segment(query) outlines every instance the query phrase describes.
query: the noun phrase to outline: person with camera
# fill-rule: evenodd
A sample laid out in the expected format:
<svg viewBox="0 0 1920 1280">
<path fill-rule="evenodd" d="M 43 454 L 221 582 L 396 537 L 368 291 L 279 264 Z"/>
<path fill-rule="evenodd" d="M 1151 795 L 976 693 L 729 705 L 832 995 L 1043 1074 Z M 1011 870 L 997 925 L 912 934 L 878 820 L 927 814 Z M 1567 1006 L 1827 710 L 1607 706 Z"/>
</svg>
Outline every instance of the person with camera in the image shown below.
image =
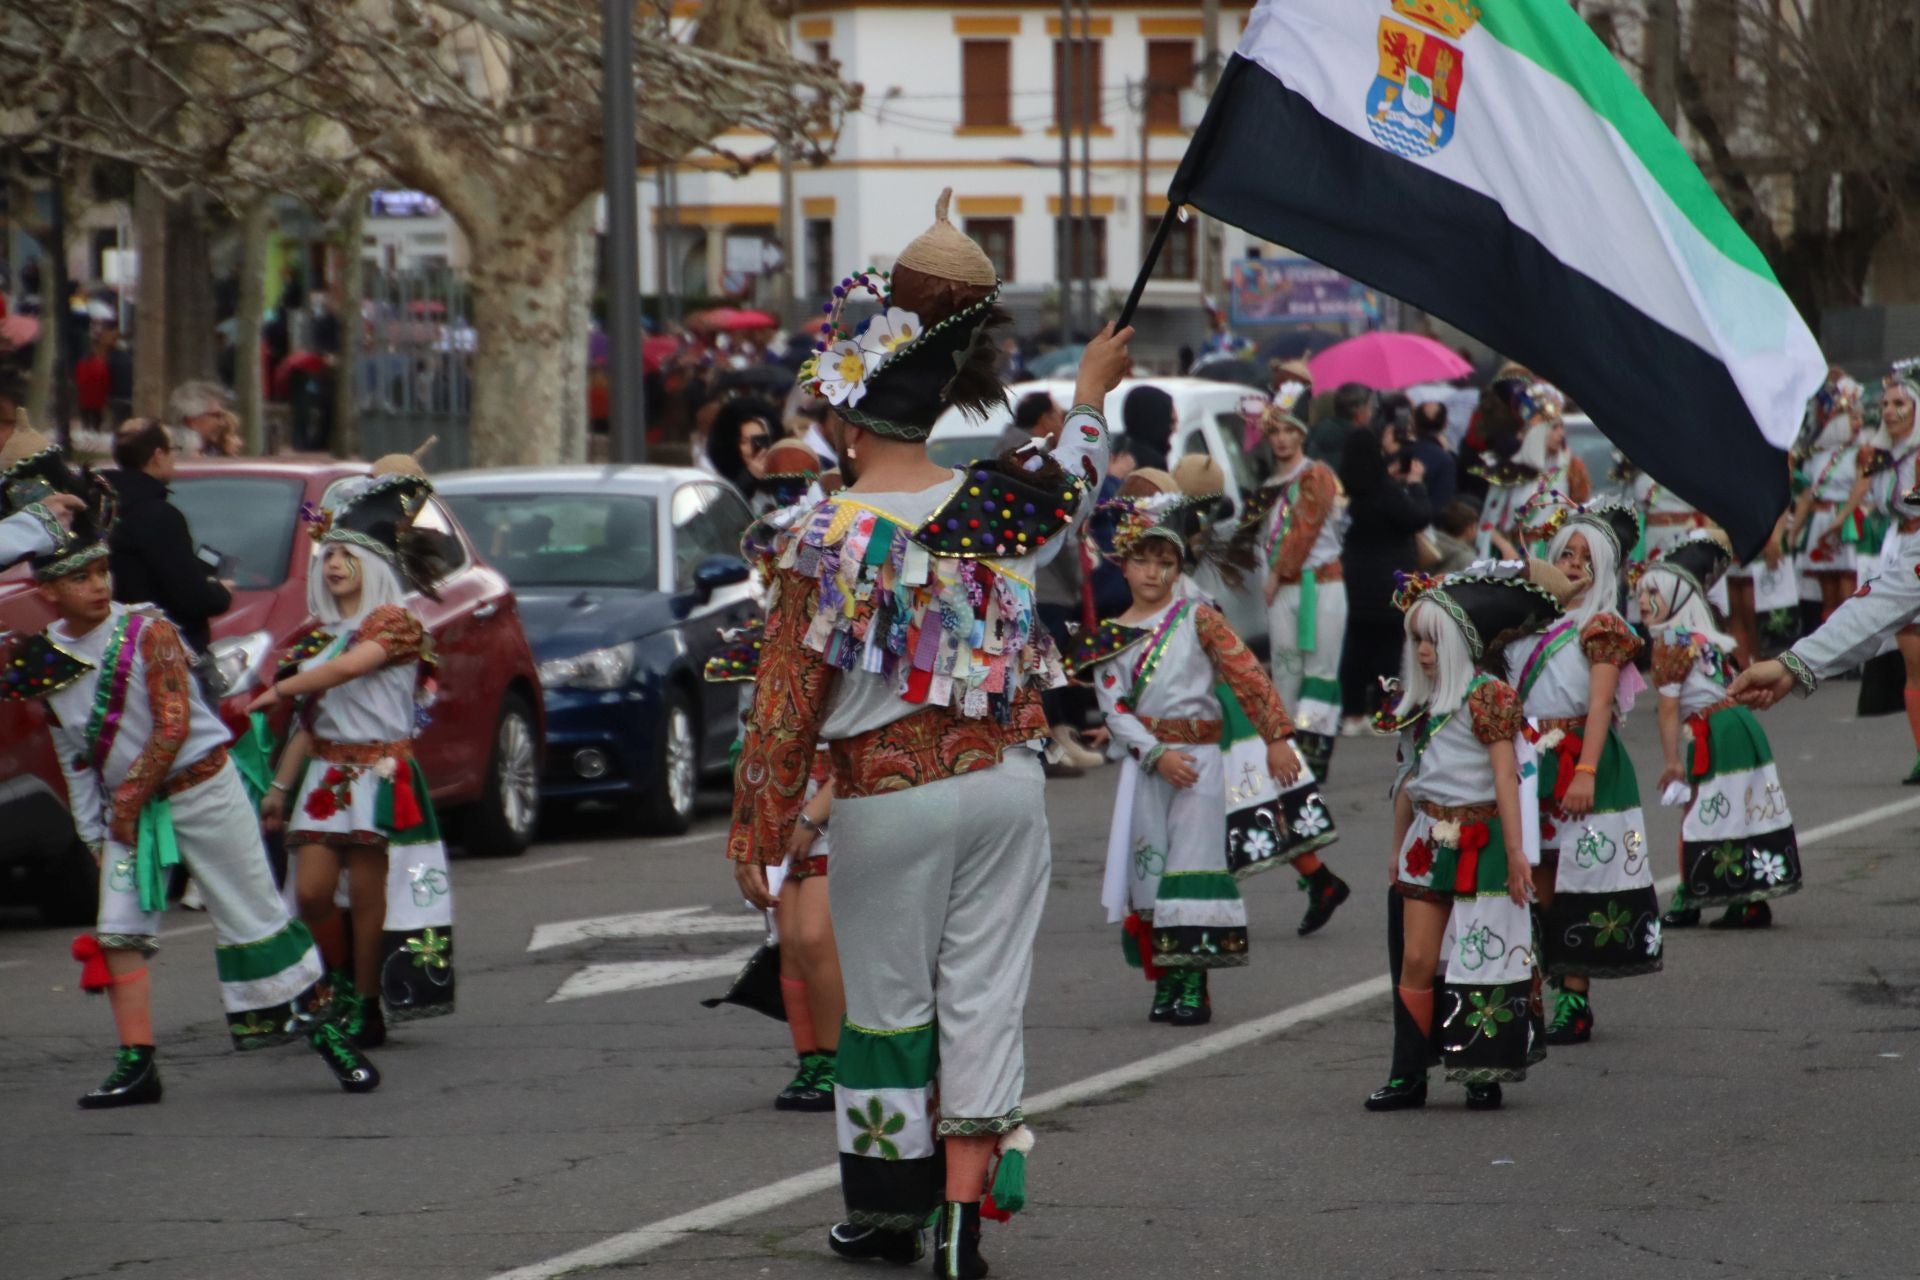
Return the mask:
<svg viewBox="0 0 1920 1280">
<path fill-rule="evenodd" d="M 1403 619 L 1393 600 L 1396 573 L 1412 573 L 1418 569 L 1417 537 L 1433 520 L 1432 506 L 1424 485 L 1425 467 L 1410 450 L 1410 427 L 1390 426 L 1383 430 L 1360 428 L 1349 434 L 1341 461 L 1340 478 L 1348 498 L 1348 523 L 1341 558 L 1348 599 L 1348 625 L 1340 671 L 1344 715 L 1341 735 L 1358 737 L 1366 732 L 1367 719 L 1379 701 L 1380 679 L 1395 676 L 1401 667 Z"/>
</svg>

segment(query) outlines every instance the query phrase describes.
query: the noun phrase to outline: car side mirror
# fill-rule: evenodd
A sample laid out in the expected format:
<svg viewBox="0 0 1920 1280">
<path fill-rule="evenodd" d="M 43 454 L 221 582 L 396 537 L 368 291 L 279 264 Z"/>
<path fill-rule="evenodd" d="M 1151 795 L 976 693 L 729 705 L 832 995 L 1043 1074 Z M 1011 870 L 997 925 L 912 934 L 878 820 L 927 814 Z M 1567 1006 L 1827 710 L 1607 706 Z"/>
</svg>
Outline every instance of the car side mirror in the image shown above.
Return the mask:
<svg viewBox="0 0 1920 1280">
<path fill-rule="evenodd" d="M 744 582 L 749 578 L 751 572 L 747 563 L 737 556 L 725 555 L 715 555 L 704 560 L 694 569 L 693 588 L 703 604 L 720 588 Z"/>
</svg>

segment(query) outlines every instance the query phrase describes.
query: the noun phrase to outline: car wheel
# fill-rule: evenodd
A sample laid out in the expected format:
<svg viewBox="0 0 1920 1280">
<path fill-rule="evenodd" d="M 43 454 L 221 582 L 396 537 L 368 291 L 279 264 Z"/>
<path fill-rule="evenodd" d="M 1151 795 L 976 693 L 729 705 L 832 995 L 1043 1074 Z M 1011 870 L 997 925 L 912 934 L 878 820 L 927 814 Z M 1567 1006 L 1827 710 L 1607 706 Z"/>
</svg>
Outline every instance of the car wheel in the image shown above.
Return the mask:
<svg viewBox="0 0 1920 1280">
<path fill-rule="evenodd" d="M 537 827 L 540 807 L 537 742 L 532 712 L 520 695 L 509 693 L 504 699 L 498 721 L 483 796 L 466 823 L 464 847 L 471 855 L 516 857 L 525 852 Z"/>
<path fill-rule="evenodd" d="M 50 926 L 78 926 L 92 924 L 97 917 L 99 872 L 87 848 L 76 839 L 59 860 L 43 872 L 36 887 L 35 902 L 43 922 Z"/>
<path fill-rule="evenodd" d="M 680 834 L 689 828 L 693 820 L 699 773 L 699 748 L 694 711 L 689 696 L 677 687 L 667 686 L 656 736 L 653 776 L 636 780 L 637 788 L 627 806 L 633 823 L 648 834 Z"/>
</svg>

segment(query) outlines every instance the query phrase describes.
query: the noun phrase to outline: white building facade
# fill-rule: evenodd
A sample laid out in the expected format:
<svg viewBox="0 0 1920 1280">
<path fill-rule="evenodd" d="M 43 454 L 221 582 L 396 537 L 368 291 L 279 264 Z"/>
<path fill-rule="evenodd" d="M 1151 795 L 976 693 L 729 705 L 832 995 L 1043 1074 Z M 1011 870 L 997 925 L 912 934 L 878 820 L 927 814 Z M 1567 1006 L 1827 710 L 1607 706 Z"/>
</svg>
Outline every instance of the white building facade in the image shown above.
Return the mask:
<svg viewBox="0 0 1920 1280">
<path fill-rule="evenodd" d="M 798 166 L 785 184 L 767 138 L 727 134 L 716 145 L 739 156 L 766 156 L 742 176 L 723 158 L 707 157 L 641 176 L 643 291 L 771 299 L 772 266 L 782 249 L 793 255 L 795 293 L 802 302 L 821 299 L 846 273 L 865 266 L 889 267 L 894 254 L 927 225 L 941 188 L 954 188 L 953 221 L 985 247 L 1001 271 L 1009 304 L 1027 329 L 1057 324 L 1057 235 L 1062 215 L 1059 59 L 1064 46 L 1059 3 L 901 3 L 896 0 L 800 0 L 790 22 L 796 50 L 838 64 L 841 78 L 864 87 L 863 105 L 847 117 L 831 159 L 819 167 Z M 1207 42 L 1200 2 L 1095 3 L 1084 24 L 1091 74 L 1074 71 L 1074 84 L 1091 86 L 1090 191 L 1083 191 L 1081 111 L 1070 104 L 1072 188 L 1067 214 L 1081 219 L 1080 275 L 1095 280 L 1095 310 L 1110 315 L 1132 284 L 1197 116 Z M 1174 229 L 1143 302 L 1143 316 L 1177 311 L 1204 332 L 1205 238 L 1198 216 Z M 1222 59 L 1237 43 L 1251 4 L 1222 3 L 1216 40 Z M 1259 242 L 1222 227 L 1221 261 L 1231 261 Z M 793 245 L 781 245 L 783 187 L 789 195 Z M 1083 34 L 1077 3 L 1071 32 Z"/>
</svg>

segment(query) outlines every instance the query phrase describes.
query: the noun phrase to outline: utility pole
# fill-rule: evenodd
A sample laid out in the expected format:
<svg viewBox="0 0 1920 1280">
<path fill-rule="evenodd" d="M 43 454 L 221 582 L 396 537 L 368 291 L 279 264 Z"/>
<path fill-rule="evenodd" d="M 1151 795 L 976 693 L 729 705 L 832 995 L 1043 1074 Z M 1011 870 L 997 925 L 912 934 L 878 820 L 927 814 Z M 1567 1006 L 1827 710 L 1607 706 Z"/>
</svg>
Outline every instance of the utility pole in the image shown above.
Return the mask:
<svg viewBox="0 0 1920 1280">
<path fill-rule="evenodd" d="M 1099 264 L 1094 250 L 1100 243 L 1094 232 L 1091 184 L 1091 143 L 1096 106 L 1093 82 L 1093 44 L 1089 0 L 1080 0 L 1080 30 L 1081 158 L 1081 202 L 1079 226 L 1085 258 L 1082 274 L 1083 303 L 1081 308 L 1082 332 L 1090 338 L 1098 325 L 1099 309 L 1095 294 Z"/>
<path fill-rule="evenodd" d="M 603 110 L 603 176 L 606 213 L 605 249 L 608 272 L 610 411 L 609 433 L 612 456 L 622 462 L 637 463 L 645 461 L 644 409 L 638 267 L 636 105 L 633 65 L 633 0 L 602 0 Z M 566 407 L 565 412 L 578 413 L 580 405 Z"/>
<path fill-rule="evenodd" d="M 1072 158 L 1072 127 L 1075 102 L 1075 87 L 1072 0 L 1060 0 L 1060 40 L 1057 57 L 1057 124 L 1060 140 L 1060 214 L 1056 224 L 1057 285 L 1062 344 L 1070 342 L 1077 327 L 1075 320 L 1076 303 L 1074 282 L 1079 243 L 1078 224 L 1073 215 Z"/>
<path fill-rule="evenodd" d="M 1221 55 L 1219 39 L 1221 16 L 1220 0 L 1203 0 L 1202 9 L 1203 35 L 1203 83 L 1209 101 L 1217 87 L 1221 71 Z M 1224 277 L 1222 234 L 1219 223 L 1210 217 L 1202 219 L 1200 276 L 1203 296 L 1217 295 Z"/>
<path fill-rule="evenodd" d="M 781 259 L 777 279 L 777 297 L 780 323 L 783 327 L 792 325 L 796 319 L 796 267 L 797 245 L 795 233 L 796 223 L 794 216 L 794 168 L 791 148 L 783 143 L 779 150 L 779 194 L 780 206 L 777 233 L 780 241 Z"/>
<path fill-rule="evenodd" d="M 53 352 L 53 384 L 50 390 L 50 403 L 56 426 L 55 437 L 61 448 L 71 454 L 72 409 L 71 404 L 72 380 L 69 362 L 73 355 L 69 350 L 70 309 L 63 149 L 56 144 L 50 147 L 51 203 L 51 248 L 47 271 L 43 272 L 42 314 L 45 319 L 45 340 L 51 344 Z"/>
<path fill-rule="evenodd" d="M 1644 33 L 1647 68 L 1645 90 L 1650 102 L 1670 130 L 1675 126 L 1678 117 L 1677 92 L 1680 51 L 1680 27 L 1677 0 L 1650 0 Z"/>
</svg>

